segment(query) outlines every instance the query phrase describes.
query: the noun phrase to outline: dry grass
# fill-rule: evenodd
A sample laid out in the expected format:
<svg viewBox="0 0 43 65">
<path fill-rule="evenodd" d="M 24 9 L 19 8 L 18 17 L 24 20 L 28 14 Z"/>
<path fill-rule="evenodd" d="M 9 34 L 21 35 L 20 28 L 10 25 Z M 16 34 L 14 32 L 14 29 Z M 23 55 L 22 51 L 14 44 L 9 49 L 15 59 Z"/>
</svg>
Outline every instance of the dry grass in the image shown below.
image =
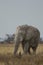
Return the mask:
<svg viewBox="0 0 43 65">
<path fill-rule="evenodd" d="M 13 54 L 14 50 L 14 44 L 0 44 L 0 54 L 11 54 L 9 53 Z M 43 52 L 43 44 L 39 44 L 38 48 L 37 49 L 36 54 L 39 53 Z M 22 54 L 23 52 L 22 45 L 20 44 L 18 51 L 19 54 L 20 50 Z"/>
<path fill-rule="evenodd" d="M 36 55 L 27 55 L 19 56 L 15 56 L 13 55 L 14 49 L 14 44 L 0 44 L 0 65 L 43 65 L 43 44 L 39 44 L 38 48 L 37 49 Z M 20 52 L 23 53 L 23 48 L 22 50 L 21 44 L 18 50 L 18 52 L 22 51 Z"/>
</svg>

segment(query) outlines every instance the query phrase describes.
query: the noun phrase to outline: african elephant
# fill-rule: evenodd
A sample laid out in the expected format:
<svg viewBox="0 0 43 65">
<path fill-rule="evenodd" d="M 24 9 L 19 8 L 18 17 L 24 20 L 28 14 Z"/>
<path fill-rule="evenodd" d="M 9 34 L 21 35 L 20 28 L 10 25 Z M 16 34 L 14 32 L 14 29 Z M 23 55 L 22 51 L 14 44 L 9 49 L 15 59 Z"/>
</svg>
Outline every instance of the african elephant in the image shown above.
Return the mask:
<svg viewBox="0 0 43 65">
<path fill-rule="evenodd" d="M 15 55 L 17 51 L 20 43 L 21 43 L 25 54 L 28 53 L 30 54 L 31 52 L 30 53 L 30 48 L 34 49 L 33 50 L 33 52 L 37 52 L 36 51 L 39 41 L 40 37 L 40 33 L 38 29 L 32 26 L 24 25 L 20 25 L 22 26 L 18 26 L 16 30 L 15 39 L 15 49 L 14 53 Z"/>
</svg>

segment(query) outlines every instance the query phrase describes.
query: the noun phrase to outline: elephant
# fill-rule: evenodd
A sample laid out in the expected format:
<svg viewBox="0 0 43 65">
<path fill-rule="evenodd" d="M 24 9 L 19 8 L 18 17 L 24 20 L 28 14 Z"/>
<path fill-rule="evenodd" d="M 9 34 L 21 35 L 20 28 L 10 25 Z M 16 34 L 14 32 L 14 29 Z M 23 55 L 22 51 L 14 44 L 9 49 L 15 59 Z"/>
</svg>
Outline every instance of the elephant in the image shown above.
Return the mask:
<svg viewBox="0 0 43 65">
<path fill-rule="evenodd" d="M 20 43 L 22 44 L 22 47 L 25 54 L 29 53 L 30 55 L 31 53 L 30 48 L 32 48 L 33 52 L 36 53 L 36 49 L 37 49 L 40 38 L 40 31 L 35 27 L 27 25 L 20 25 L 22 26 L 18 26 L 16 30 L 15 37 L 15 48 L 14 53 L 15 55 L 17 51 Z"/>
</svg>

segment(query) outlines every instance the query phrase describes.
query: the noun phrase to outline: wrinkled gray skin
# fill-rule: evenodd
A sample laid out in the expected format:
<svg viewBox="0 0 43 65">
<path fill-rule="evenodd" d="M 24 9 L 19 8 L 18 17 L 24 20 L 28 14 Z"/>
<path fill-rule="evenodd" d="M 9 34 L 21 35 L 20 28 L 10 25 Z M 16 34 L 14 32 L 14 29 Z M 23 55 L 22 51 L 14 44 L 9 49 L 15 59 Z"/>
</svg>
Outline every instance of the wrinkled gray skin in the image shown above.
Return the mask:
<svg viewBox="0 0 43 65">
<path fill-rule="evenodd" d="M 36 49 L 38 45 L 40 37 L 40 33 L 38 29 L 32 26 L 24 25 L 20 26 L 18 26 L 16 30 L 15 39 L 15 49 L 14 53 L 15 55 L 17 51 L 20 43 L 21 43 L 25 54 L 29 53 L 30 55 L 31 51 L 30 53 L 30 48 L 32 48 L 34 53 L 36 52 Z"/>
</svg>

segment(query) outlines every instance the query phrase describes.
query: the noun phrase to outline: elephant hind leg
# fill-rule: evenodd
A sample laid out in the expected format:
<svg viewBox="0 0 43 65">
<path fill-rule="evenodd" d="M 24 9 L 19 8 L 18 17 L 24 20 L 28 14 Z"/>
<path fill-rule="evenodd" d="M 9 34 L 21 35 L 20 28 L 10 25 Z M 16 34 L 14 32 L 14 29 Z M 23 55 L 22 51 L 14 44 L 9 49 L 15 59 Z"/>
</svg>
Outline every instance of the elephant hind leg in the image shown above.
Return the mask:
<svg viewBox="0 0 43 65">
<path fill-rule="evenodd" d="M 33 50 L 33 54 L 36 54 L 36 47 L 32 47 Z"/>
</svg>

